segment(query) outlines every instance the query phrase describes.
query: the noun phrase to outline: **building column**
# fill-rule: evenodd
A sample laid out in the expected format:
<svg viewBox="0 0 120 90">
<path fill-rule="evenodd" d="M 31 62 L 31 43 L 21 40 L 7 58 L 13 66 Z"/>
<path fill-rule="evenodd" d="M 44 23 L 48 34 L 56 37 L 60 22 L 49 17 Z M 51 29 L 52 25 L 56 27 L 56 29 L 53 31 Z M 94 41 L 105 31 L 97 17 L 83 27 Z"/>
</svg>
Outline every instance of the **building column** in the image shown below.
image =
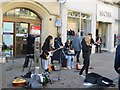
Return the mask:
<svg viewBox="0 0 120 90">
<path fill-rule="evenodd" d="M 114 23 L 110 24 L 108 24 L 108 40 L 107 38 L 108 42 L 108 52 L 113 52 L 114 50 Z"/>
<path fill-rule="evenodd" d="M 3 21 L 2 17 L 3 19 L 2 8 L 2 3 L 0 1 L 0 13 L 1 11 L 0 16 L 0 53 L 2 50 L 2 24 Z"/>
<path fill-rule="evenodd" d="M 67 38 L 67 6 L 66 8 L 65 4 L 61 4 L 61 14 L 60 12 L 61 16 L 61 21 L 62 25 L 61 23 L 61 28 L 60 32 L 61 32 L 62 43 L 64 44 L 66 42 Z"/>
<path fill-rule="evenodd" d="M 90 33 L 92 28 L 91 27 L 91 22 L 92 24 L 91 20 L 87 20 L 87 34 Z"/>
<path fill-rule="evenodd" d="M 91 25 L 91 29 L 92 37 L 95 43 L 96 41 L 96 15 L 94 15 L 92 16 Z M 95 53 L 95 45 L 93 45 L 92 48 L 92 53 Z"/>
</svg>

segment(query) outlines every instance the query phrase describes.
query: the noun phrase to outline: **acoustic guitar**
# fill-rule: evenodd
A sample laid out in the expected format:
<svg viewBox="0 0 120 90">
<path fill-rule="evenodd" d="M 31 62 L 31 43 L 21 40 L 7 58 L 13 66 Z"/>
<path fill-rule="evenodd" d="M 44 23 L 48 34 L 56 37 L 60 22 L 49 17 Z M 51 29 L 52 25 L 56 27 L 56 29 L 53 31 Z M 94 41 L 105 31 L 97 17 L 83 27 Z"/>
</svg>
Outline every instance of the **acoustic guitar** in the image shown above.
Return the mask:
<svg viewBox="0 0 120 90">
<path fill-rule="evenodd" d="M 27 81 L 25 79 L 19 78 L 17 78 L 12 81 L 13 86 L 25 86 Z"/>
</svg>

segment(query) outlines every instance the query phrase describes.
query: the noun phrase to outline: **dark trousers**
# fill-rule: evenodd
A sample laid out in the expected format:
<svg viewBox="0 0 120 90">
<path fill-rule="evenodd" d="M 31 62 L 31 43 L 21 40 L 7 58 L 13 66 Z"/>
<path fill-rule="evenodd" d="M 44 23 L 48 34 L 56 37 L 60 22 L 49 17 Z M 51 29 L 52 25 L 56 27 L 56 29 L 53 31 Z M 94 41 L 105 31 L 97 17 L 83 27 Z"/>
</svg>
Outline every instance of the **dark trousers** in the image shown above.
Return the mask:
<svg viewBox="0 0 120 90">
<path fill-rule="evenodd" d="M 100 52 L 101 54 L 101 45 L 96 45 L 96 53 Z"/>
<path fill-rule="evenodd" d="M 77 59 L 77 62 L 79 62 L 80 51 L 75 51 L 75 55 Z"/>
<path fill-rule="evenodd" d="M 85 74 L 88 74 L 88 72 L 90 61 L 90 54 L 88 57 L 88 55 L 84 57 L 84 63 L 83 61 L 84 66 L 82 68 L 80 72 L 80 76 L 82 74 L 85 69 Z"/>
</svg>

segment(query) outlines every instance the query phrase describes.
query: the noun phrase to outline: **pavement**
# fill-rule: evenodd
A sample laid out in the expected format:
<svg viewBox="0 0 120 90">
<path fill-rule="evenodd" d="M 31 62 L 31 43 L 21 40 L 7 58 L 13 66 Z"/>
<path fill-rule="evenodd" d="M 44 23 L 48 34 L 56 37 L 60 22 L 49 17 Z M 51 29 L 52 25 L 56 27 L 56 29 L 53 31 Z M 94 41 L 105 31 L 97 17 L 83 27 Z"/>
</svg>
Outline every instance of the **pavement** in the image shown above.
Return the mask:
<svg viewBox="0 0 120 90">
<path fill-rule="evenodd" d="M 52 71 L 50 74 L 51 77 L 53 82 L 51 83 L 53 84 L 48 84 L 44 87 L 47 88 L 91 88 L 89 85 L 89 87 L 84 85 L 83 86 L 85 77 L 80 76 L 79 74 L 79 70 L 74 69 L 68 70 L 61 69 L 63 70 L 59 71 Z M 94 68 L 93 69 L 89 69 L 89 72 L 94 72 L 99 74 L 103 76 L 111 79 L 115 81 L 114 82 L 116 86 L 114 87 L 108 87 L 111 88 L 117 88 L 118 76 L 119 75 L 115 72 L 114 67 L 114 59 L 115 53 L 103 52 L 101 53 L 96 53 L 91 55 L 91 61 L 90 61 L 91 63 L 90 67 Z M 7 62 L 6 80 L 7 88 L 17 88 L 12 86 L 12 80 L 16 77 L 20 77 L 21 75 L 25 75 L 28 70 L 28 68 L 25 68 L 24 72 L 22 72 L 22 67 L 24 60 L 24 58 L 16 58 L 15 57 L 13 66 L 11 69 L 12 63 L 10 65 L 10 61 Z M 80 60 L 81 63 L 83 60 L 81 55 Z M 61 79 L 59 80 L 58 81 L 58 76 Z M 33 66 L 32 67 L 33 69 Z"/>
</svg>

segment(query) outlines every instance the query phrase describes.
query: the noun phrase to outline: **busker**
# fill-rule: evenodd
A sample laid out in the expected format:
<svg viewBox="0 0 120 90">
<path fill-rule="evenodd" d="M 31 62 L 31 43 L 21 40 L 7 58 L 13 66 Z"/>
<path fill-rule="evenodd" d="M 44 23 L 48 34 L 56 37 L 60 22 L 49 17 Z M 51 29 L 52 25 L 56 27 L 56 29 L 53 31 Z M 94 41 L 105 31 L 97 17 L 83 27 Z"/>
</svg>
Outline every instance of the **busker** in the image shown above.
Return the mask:
<svg viewBox="0 0 120 90">
<path fill-rule="evenodd" d="M 49 66 L 51 63 L 51 57 L 49 52 L 55 49 L 52 47 L 53 39 L 53 38 L 50 34 L 45 40 L 45 41 L 42 47 L 42 53 L 40 57 L 42 58 L 42 64 L 43 68 L 47 73 L 49 70 Z"/>
<path fill-rule="evenodd" d="M 72 42 L 70 40 L 69 38 L 65 44 L 65 52 L 67 60 L 67 68 L 69 69 L 74 68 L 74 49 L 72 47 Z"/>
<path fill-rule="evenodd" d="M 85 41 L 82 41 L 81 45 L 82 43 L 82 50 L 84 62 L 83 60 L 83 66 L 80 72 L 79 71 L 79 75 L 83 75 L 82 74 L 85 69 L 85 74 L 88 74 L 88 72 L 90 61 L 90 53 L 91 43 L 90 45 L 91 38 L 89 35 L 85 36 Z"/>
</svg>

